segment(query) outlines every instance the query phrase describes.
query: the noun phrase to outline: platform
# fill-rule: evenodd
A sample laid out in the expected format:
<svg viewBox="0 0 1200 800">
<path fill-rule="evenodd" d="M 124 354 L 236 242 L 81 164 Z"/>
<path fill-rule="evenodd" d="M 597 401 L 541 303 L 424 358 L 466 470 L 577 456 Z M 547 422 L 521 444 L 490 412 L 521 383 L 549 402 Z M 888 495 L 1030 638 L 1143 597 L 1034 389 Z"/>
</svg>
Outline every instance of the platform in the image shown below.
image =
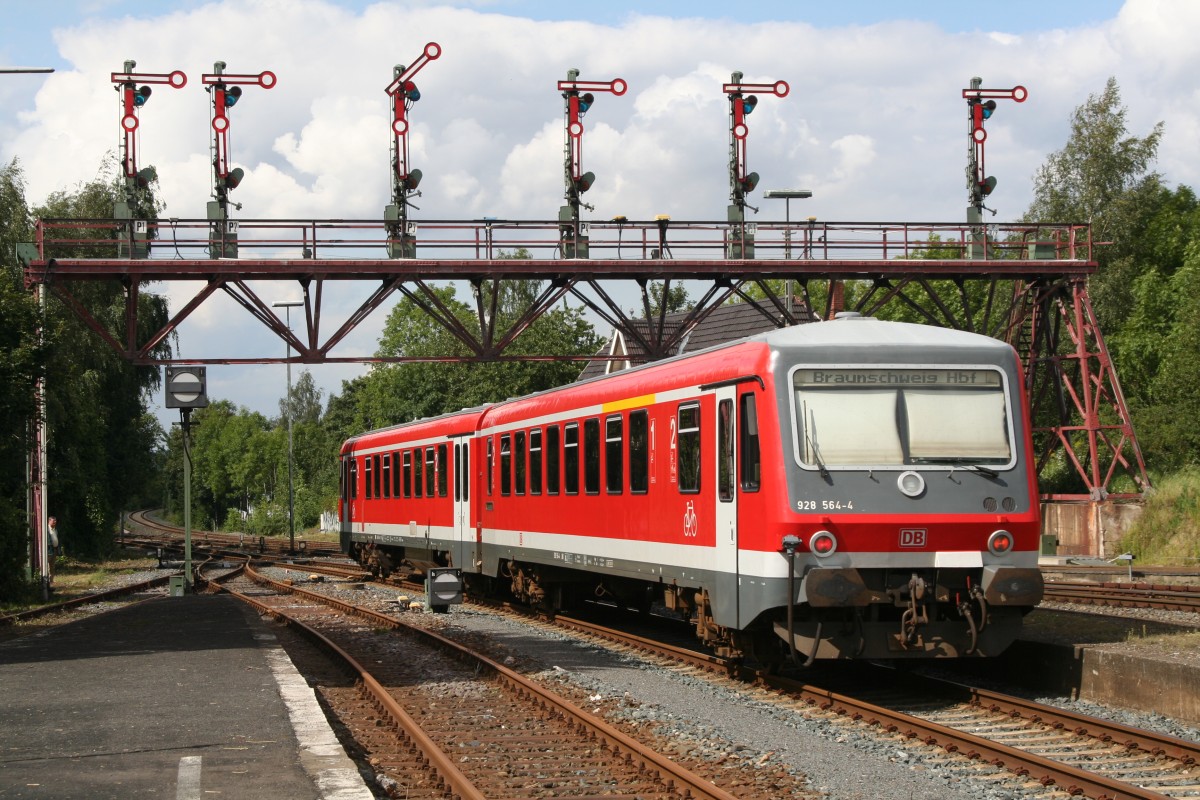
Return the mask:
<svg viewBox="0 0 1200 800">
<path fill-rule="evenodd" d="M 312 692 L 277 642 L 271 627 L 247 606 L 229 596 L 194 595 L 157 598 L 0 644 L 0 797 L 95 800 L 149 797 L 194 800 L 209 798 L 320 800 L 370 800 L 373 796 L 327 724 Z"/>
</svg>

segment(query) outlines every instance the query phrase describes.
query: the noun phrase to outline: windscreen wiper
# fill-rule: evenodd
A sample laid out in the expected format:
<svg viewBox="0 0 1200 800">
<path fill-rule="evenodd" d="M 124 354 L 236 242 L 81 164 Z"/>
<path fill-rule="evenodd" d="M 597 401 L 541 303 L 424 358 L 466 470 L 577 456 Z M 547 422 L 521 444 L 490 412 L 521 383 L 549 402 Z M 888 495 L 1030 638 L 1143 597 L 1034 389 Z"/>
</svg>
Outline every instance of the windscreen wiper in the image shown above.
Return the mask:
<svg viewBox="0 0 1200 800">
<path fill-rule="evenodd" d="M 952 458 L 930 458 L 914 459 L 917 463 L 934 464 L 944 464 L 974 471 L 993 479 L 999 477 L 998 472 L 986 466 L 976 463 L 970 459 L 962 458 Z"/>
<path fill-rule="evenodd" d="M 817 465 L 820 476 L 829 483 L 831 480 L 831 476 L 825 465 L 814 436 L 810 435 L 815 429 L 815 415 L 810 409 L 809 414 L 809 424 L 805 426 L 805 436 L 806 442 L 811 450 Z"/>
</svg>

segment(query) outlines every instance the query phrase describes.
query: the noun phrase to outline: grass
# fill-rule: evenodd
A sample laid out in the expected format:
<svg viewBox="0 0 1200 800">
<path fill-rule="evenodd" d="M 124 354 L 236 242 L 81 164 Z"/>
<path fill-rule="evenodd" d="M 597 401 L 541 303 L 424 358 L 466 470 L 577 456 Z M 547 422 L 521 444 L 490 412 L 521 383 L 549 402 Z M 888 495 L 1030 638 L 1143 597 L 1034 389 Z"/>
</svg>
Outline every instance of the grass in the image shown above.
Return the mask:
<svg viewBox="0 0 1200 800">
<path fill-rule="evenodd" d="M 154 569 L 159 565 L 157 559 L 135 551 L 119 554 L 108 559 L 86 560 L 60 556 L 53 565 L 52 592 L 48 603 L 61 602 L 108 588 L 114 577 Z M 36 591 L 23 601 L 14 601 L 0 604 L 0 613 L 14 613 L 45 605 Z"/>
<path fill-rule="evenodd" d="M 1200 561 L 1200 469 L 1192 468 L 1163 478 L 1147 497 L 1144 512 L 1121 540 L 1119 552 L 1130 552 L 1137 556 L 1137 563 L 1169 566 L 1196 566 Z"/>
<path fill-rule="evenodd" d="M 158 567 L 158 560 L 151 557 L 126 555 L 118 555 L 112 559 L 96 561 L 84 561 L 68 558 L 60 558 L 55 566 L 53 585 L 56 594 L 65 597 L 97 590 L 104 587 L 113 576 L 135 573 Z"/>
</svg>

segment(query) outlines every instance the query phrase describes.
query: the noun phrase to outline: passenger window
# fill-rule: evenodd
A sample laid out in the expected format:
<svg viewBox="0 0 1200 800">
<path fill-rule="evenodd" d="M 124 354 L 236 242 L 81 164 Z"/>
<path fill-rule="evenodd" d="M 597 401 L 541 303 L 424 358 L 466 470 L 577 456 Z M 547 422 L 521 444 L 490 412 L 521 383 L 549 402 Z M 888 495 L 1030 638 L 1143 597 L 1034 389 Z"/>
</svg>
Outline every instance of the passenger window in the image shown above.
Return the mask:
<svg viewBox="0 0 1200 800">
<path fill-rule="evenodd" d="M 503 435 L 500 441 L 500 491 L 502 496 L 509 496 L 511 492 L 510 488 L 511 484 L 511 474 L 512 470 L 511 463 L 511 441 L 509 435 Z"/>
<path fill-rule="evenodd" d="M 420 449 L 414 449 L 413 454 L 414 477 L 413 488 L 413 493 L 415 498 L 421 498 L 423 481 L 422 472 L 422 462 Z"/>
<path fill-rule="evenodd" d="M 523 496 L 526 491 L 526 433 L 522 431 L 515 433 L 514 440 L 514 460 L 515 466 L 514 473 L 514 487 L 516 495 Z"/>
<path fill-rule="evenodd" d="M 645 409 L 629 413 L 629 443 L 628 447 L 629 457 L 630 489 L 631 493 L 644 493 L 648 491 L 649 475 L 649 436 L 648 413 Z"/>
<path fill-rule="evenodd" d="M 560 485 L 560 431 L 558 425 L 547 427 L 545 438 L 546 485 L 547 495 L 559 495 Z"/>
<path fill-rule="evenodd" d="M 486 460 L 487 482 L 487 493 L 489 497 L 494 495 L 494 479 L 495 461 L 494 446 L 492 437 L 488 437 L 486 445 Z"/>
<path fill-rule="evenodd" d="M 610 494 L 620 494 L 623 490 L 623 418 L 619 415 L 606 418 L 605 423 L 605 457 L 606 491 Z"/>
<path fill-rule="evenodd" d="M 365 471 L 364 475 L 365 495 L 366 499 L 373 499 L 372 466 L 372 457 L 367 455 L 364 459 L 364 465 Z"/>
<path fill-rule="evenodd" d="M 580 457 L 579 450 L 579 428 L 578 423 L 571 423 L 565 426 L 564 433 L 564 484 L 565 492 L 569 495 L 577 495 L 579 491 Z"/>
<path fill-rule="evenodd" d="M 542 441 L 542 432 L 539 428 L 529 431 L 529 453 L 530 457 L 529 472 L 529 490 L 531 495 L 540 495 L 542 491 L 542 470 L 543 464 Z"/>
<path fill-rule="evenodd" d="M 427 447 L 425 450 L 425 480 L 426 496 L 432 499 L 435 495 L 436 471 L 435 451 L 433 447 Z"/>
<path fill-rule="evenodd" d="M 598 494 L 600 486 L 600 422 L 598 418 L 593 418 L 584 421 L 584 489 L 587 494 Z"/>
<path fill-rule="evenodd" d="M 694 403 L 679 407 L 677 415 L 677 438 L 678 488 L 680 493 L 696 493 L 700 491 L 701 483 L 701 446 L 700 407 Z"/>
<path fill-rule="evenodd" d="M 412 495 L 411 489 L 412 483 L 412 460 L 410 451 L 403 452 L 403 478 L 402 482 L 403 488 L 403 496 L 409 499 Z"/>
<path fill-rule="evenodd" d="M 470 442 L 465 440 L 461 446 L 461 467 L 462 501 L 468 501 L 470 492 L 470 469 L 469 471 L 470 458 L 469 454 L 470 448 Z"/>
<path fill-rule="evenodd" d="M 719 402 L 718 415 L 719 420 L 718 441 L 718 496 L 721 501 L 727 502 L 732 501 L 734 494 L 734 441 L 733 418 L 733 404 L 731 400 L 723 400 Z"/>
<path fill-rule="evenodd" d="M 395 498 L 401 498 L 401 455 L 399 451 L 392 453 L 393 479 L 393 489 L 392 496 Z"/>
<path fill-rule="evenodd" d="M 391 479 L 391 453 L 385 453 L 382 457 L 382 481 L 383 497 L 386 498 L 390 497 Z"/>
<path fill-rule="evenodd" d="M 759 490 L 761 481 L 761 465 L 760 444 L 755 395 L 747 393 L 740 396 L 740 410 L 739 429 L 741 468 L 740 485 L 744 491 L 754 492 Z"/>
<path fill-rule="evenodd" d="M 439 497 L 446 497 L 448 492 L 448 486 L 447 457 L 448 447 L 445 443 L 437 446 L 437 488 Z"/>
<path fill-rule="evenodd" d="M 358 496 L 358 472 L 357 459 L 351 458 L 349 467 L 350 473 L 350 498 L 355 500 Z"/>
</svg>

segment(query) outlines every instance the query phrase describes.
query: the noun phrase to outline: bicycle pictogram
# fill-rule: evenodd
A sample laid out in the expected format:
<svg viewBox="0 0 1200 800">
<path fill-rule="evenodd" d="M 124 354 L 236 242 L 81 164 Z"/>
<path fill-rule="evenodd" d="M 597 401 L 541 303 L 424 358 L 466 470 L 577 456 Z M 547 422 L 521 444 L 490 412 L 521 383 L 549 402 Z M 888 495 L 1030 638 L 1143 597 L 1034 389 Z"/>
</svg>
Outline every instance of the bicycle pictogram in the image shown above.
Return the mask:
<svg viewBox="0 0 1200 800">
<path fill-rule="evenodd" d="M 698 535 L 698 522 L 697 515 L 694 509 L 693 501 L 688 501 L 684 517 L 684 537 L 694 537 Z"/>
</svg>

